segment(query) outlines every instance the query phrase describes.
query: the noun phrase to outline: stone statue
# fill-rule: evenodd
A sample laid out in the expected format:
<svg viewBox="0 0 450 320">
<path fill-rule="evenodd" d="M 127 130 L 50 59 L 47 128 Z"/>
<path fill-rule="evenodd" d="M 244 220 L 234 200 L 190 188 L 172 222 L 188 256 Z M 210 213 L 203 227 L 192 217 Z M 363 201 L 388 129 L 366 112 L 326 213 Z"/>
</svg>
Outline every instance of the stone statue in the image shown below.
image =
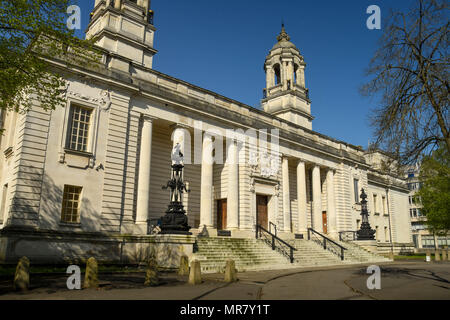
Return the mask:
<svg viewBox="0 0 450 320">
<path fill-rule="evenodd" d="M 184 157 L 182 152 L 181 151 L 181 146 L 178 142 L 173 148 L 171 158 L 172 156 L 172 163 L 176 165 L 182 165 L 184 160 Z"/>
</svg>

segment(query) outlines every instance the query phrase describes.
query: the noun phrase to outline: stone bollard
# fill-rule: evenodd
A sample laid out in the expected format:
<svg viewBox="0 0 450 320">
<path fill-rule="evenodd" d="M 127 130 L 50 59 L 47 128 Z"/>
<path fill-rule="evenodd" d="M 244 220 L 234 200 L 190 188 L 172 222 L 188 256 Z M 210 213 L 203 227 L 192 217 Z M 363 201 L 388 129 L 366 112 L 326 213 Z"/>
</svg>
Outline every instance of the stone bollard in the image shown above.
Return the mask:
<svg viewBox="0 0 450 320">
<path fill-rule="evenodd" d="M 146 273 L 146 277 L 144 285 L 147 286 L 157 286 L 159 285 L 159 281 L 158 264 L 156 258 L 150 258 L 147 265 Z"/>
<path fill-rule="evenodd" d="M 431 262 L 431 252 L 430 250 L 426 250 L 426 262 Z"/>
<path fill-rule="evenodd" d="M 201 284 L 202 281 L 201 276 L 201 266 L 199 261 L 197 260 L 193 260 L 191 263 L 189 278 L 188 284 L 194 285 Z"/>
<path fill-rule="evenodd" d="M 435 249 L 435 261 L 440 261 L 440 253 L 438 249 Z"/>
<path fill-rule="evenodd" d="M 227 260 L 226 263 L 225 274 L 224 281 L 227 282 L 233 282 L 237 281 L 237 271 L 235 267 L 235 261 L 233 260 Z"/>
<path fill-rule="evenodd" d="M 26 291 L 29 289 L 30 279 L 29 272 L 30 266 L 30 262 L 28 258 L 24 256 L 19 261 L 17 265 L 14 280 L 14 290 L 21 291 Z"/>
<path fill-rule="evenodd" d="M 187 256 L 183 255 L 180 259 L 180 264 L 178 272 L 178 275 L 182 276 L 186 276 L 189 275 L 189 260 Z"/>
<path fill-rule="evenodd" d="M 98 264 L 95 258 L 92 257 L 87 260 L 86 267 L 85 277 L 84 282 L 84 286 L 82 286 L 86 289 L 94 289 L 98 288 L 99 284 L 98 277 Z"/>
<path fill-rule="evenodd" d="M 447 261 L 447 251 L 448 250 L 444 249 L 442 251 L 442 261 Z"/>
</svg>

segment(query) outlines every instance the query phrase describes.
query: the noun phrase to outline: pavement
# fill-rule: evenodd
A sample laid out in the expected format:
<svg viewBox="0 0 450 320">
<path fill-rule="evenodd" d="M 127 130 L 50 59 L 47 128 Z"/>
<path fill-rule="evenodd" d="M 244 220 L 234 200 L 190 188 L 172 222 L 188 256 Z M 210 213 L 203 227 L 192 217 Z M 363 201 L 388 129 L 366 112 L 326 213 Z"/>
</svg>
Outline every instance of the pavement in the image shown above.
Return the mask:
<svg viewBox="0 0 450 320">
<path fill-rule="evenodd" d="M 401 261 L 379 264 L 381 271 L 381 289 L 369 290 L 366 283 L 371 274 L 367 273 L 367 265 L 280 270 L 239 273 L 237 283 L 224 283 L 222 274 L 206 274 L 202 276 L 203 280 L 202 284 L 194 286 L 187 284 L 187 277 L 182 277 L 172 273 L 164 273 L 160 275 L 161 285 L 157 287 L 145 287 L 143 283 L 145 277 L 144 273 L 114 274 L 100 274 L 100 288 L 96 290 L 68 290 L 66 284 L 68 275 L 31 275 L 31 289 L 25 293 L 12 292 L 12 279 L 0 279 L 0 300 L 414 300 L 418 299 L 431 300 L 450 300 L 450 262 Z"/>
</svg>

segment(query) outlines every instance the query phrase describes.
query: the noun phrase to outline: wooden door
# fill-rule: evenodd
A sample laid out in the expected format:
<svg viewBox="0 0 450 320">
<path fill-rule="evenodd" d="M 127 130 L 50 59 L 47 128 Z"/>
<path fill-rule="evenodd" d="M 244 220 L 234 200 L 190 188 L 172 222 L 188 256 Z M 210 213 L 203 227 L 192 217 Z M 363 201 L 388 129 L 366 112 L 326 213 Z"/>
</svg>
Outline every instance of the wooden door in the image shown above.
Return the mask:
<svg viewBox="0 0 450 320">
<path fill-rule="evenodd" d="M 322 212 L 323 228 L 323 233 L 326 234 L 328 233 L 327 230 L 328 232 L 327 227 L 327 212 L 325 211 Z"/>
<path fill-rule="evenodd" d="M 217 200 L 217 230 L 225 230 L 227 227 L 227 199 L 220 199 L 222 200 Z"/>
<path fill-rule="evenodd" d="M 266 229 L 268 229 L 268 206 L 267 208 L 268 202 L 268 197 L 266 196 L 257 195 L 257 200 L 256 198 L 257 204 L 257 224 Z"/>
</svg>

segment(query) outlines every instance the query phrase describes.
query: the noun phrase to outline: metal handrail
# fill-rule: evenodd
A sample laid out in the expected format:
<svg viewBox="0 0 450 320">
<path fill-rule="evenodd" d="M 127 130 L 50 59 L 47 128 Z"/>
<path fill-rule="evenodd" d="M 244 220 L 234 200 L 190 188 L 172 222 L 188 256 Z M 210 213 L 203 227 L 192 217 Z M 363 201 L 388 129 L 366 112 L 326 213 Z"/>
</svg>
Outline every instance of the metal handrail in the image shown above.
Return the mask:
<svg viewBox="0 0 450 320">
<path fill-rule="evenodd" d="M 308 228 L 308 240 L 310 240 L 314 241 L 322 246 L 323 246 L 324 250 L 327 250 L 331 252 L 341 258 L 342 262 L 344 259 L 344 251 L 347 250 L 347 249 L 333 240 L 327 237 L 311 228 Z M 314 240 L 311 236 L 315 236 Z M 321 237 L 316 237 L 319 236 Z"/>
<path fill-rule="evenodd" d="M 256 225 L 256 239 L 257 239 L 264 236 L 265 238 L 265 242 L 272 246 L 272 250 L 276 250 L 276 249 L 286 256 L 290 259 L 290 263 L 294 263 L 294 254 L 293 252 L 297 250 L 286 242 L 259 225 Z M 287 251 L 282 245 L 287 246 L 289 250 L 289 254 Z M 276 246 L 276 241 L 278 241 L 281 245 Z M 267 236 L 269 236 L 271 240 L 269 240 Z"/>
<path fill-rule="evenodd" d="M 275 234 L 276 237 L 277 235 L 277 225 L 272 222 L 269 222 L 269 232 L 272 232 L 271 227 L 274 226 Z"/>
<path fill-rule="evenodd" d="M 353 231 L 349 230 L 350 231 L 343 231 L 339 232 L 339 240 L 342 241 L 353 241 L 357 240 L 357 231 Z"/>
</svg>

